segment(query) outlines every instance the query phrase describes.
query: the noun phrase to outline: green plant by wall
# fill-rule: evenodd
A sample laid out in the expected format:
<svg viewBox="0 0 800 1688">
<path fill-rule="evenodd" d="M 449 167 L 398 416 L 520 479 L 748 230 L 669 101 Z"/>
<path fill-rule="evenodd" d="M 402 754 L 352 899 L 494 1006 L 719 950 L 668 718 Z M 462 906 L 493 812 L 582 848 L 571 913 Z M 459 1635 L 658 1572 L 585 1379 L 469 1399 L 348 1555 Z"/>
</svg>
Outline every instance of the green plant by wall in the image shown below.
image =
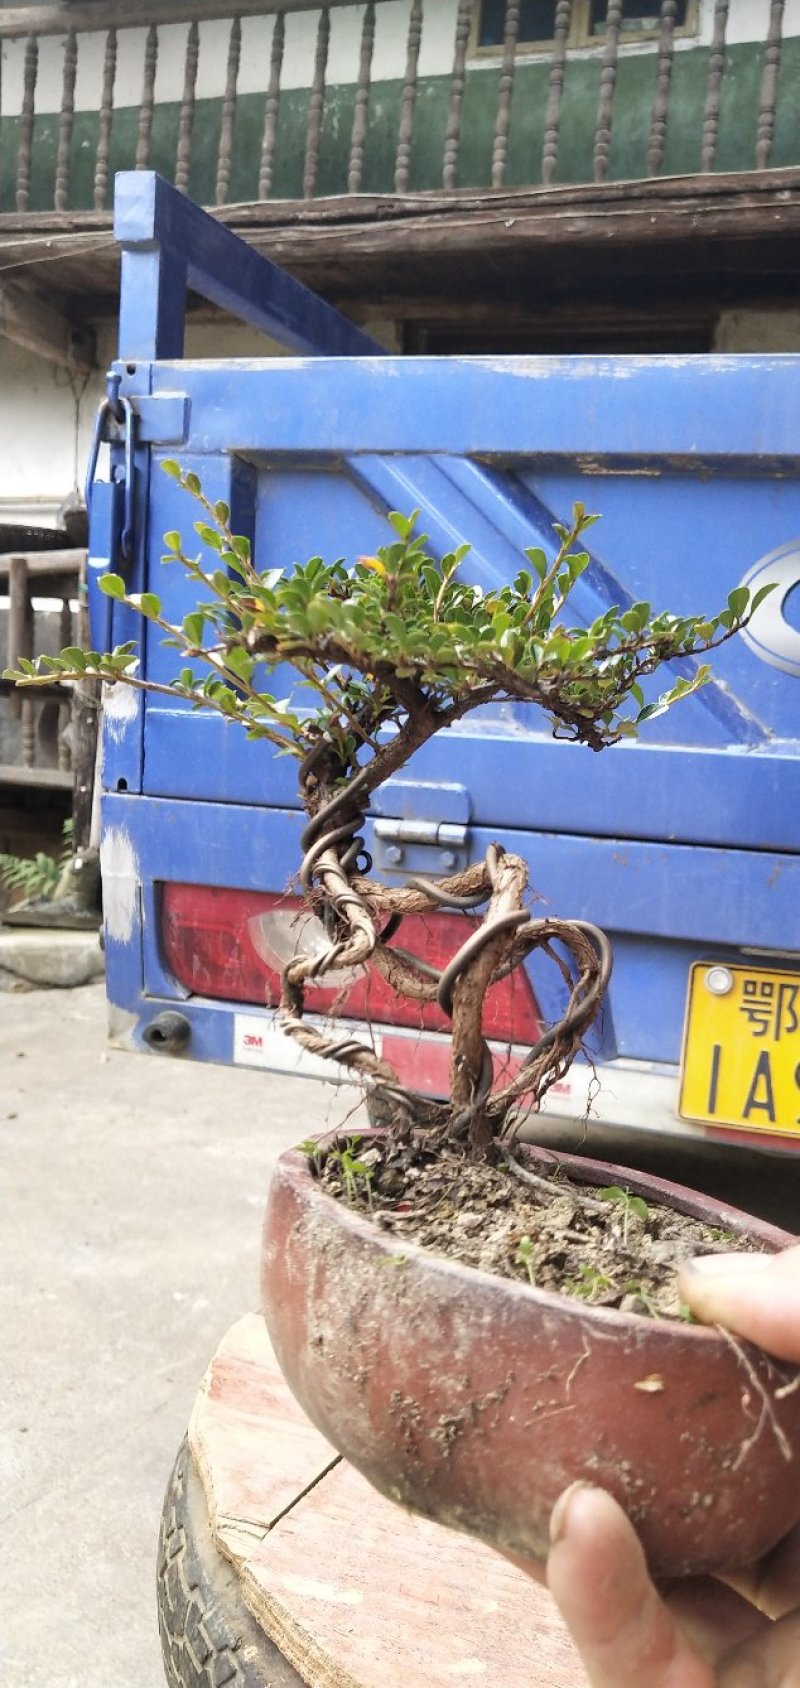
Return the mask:
<svg viewBox="0 0 800 1688">
<path fill-rule="evenodd" d="M 55 858 L 41 851 L 36 852 L 33 857 L 21 857 L 8 853 L 0 853 L 0 885 L 11 893 L 14 901 L 24 903 L 36 900 L 50 900 L 55 896 L 65 867 L 72 857 L 72 841 L 73 823 L 69 818 L 64 824 L 62 831 L 63 842 L 59 855 Z"/>
</svg>

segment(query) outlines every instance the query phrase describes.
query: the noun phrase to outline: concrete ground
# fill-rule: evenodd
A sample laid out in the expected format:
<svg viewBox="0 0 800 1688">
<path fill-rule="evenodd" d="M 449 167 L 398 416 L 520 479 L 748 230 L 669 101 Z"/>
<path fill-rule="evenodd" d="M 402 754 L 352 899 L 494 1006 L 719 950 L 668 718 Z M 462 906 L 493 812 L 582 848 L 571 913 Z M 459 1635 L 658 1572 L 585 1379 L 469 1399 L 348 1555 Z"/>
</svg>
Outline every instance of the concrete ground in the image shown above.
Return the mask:
<svg viewBox="0 0 800 1688">
<path fill-rule="evenodd" d="M 164 1688 L 155 1615 L 156 1542 L 164 1487 L 206 1365 L 227 1325 L 258 1303 L 258 1235 L 270 1168 L 280 1150 L 341 1115 L 342 1093 L 322 1084 L 106 1051 L 103 984 L 0 998 L 0 1119 L 4 1144 L 2 1185 L 4 1401 L 0 1679 L 6 1688 Z"/>
<path fill-rule="evenodd" d="M 0 998 L 2 1178 L 4 1406 L 1 1606 L 5 1688 L 164 1688 L 156 1630 L 154 1588 L 156 1541 L 164 1486 L 209 1357 L 229 1323 L 257 1304 L 258 1241 L 263 1201 L 273 1159 L 284 1147 L 346 1115 L 354 1094 L 307 1081 L 106 1051 L 102 984 Z M 712 1190 L 800 1232 L 800 1164 L 745 1152 L 688 1152 L 659 1142 L 635 1149 L 629 1140 L 590 1133 L 585 1152 L 633 1161 Z"/>
</svg>

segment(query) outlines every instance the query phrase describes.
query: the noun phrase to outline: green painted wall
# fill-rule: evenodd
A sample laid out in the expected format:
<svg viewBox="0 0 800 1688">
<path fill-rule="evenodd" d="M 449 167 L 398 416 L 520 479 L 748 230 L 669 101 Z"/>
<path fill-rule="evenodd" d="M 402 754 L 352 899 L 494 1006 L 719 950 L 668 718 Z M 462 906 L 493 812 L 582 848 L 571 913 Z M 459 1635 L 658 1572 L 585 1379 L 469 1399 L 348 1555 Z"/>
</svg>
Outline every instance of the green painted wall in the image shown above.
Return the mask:
<svg viewBox="0 0 800 1688">
<path fill-rule="evenodd" d="M 747 170 L 755 167 L 755 138 L 762 63 L 761 47 L 742 45 L 729 49 L 724 77 L 716 168 L 721 171 Z M 622 56 L 619 65 L 608 176 L 613 180 L 645 177 L 656 54 Z M 566 183 L 590 181 L 601 66 L 598 59 L 570 61 L 564 87 L 557 180 Z M 675 55 L 663 175 L 697 171 L 708 53 L 697 49 Z M 539 183 L 549 65 L 544 62 L 519 65 L 515 80 L 506 179 L 508 187 Z M 469 73 L 463 103 L 458 186 L 489 186 L 497 85 L 497 75 L 483 69 Z M 450 80 L 443 75 L 420 82 L 414 124 L 410 187 L 415 190 L 440 188 Z M 392 192 L 401 83 L 395 79 L 372 86 L 362 185 L 363 192 Z M 345 192 L 355 90 L 351 84 L 327 90 L 317 190 L 321 196 Z M 282 94 L 272 197 L 301 198 L 309 91 L 293 90 Z M 264 109 L 263 95 L 248 95 L 239 99 L 228 201 L 256 200 Z M 771 165 L 800 164 L 800 38 L 784 43 Z M 213 203 L 221 111 L 219 99 L 197 103 L 190 194 L 202 203 Z M 71 155 L 70 205 L 76 209 L 91 208 L 98 114 L 77 113 L 74 120 Z M 36 119 L 30 208 L 52 208 L 58 122 L 51 113 Z M 177 138 L 178 104 L 155 108 L 151 165 L 172 178 Z M 0 207 L 13 210 L 19 121 L 5 116 L 0 123 Z M 132 106 L 114 112 L 110 172 L 133 166 L 139 113 Z"/>
</svg>

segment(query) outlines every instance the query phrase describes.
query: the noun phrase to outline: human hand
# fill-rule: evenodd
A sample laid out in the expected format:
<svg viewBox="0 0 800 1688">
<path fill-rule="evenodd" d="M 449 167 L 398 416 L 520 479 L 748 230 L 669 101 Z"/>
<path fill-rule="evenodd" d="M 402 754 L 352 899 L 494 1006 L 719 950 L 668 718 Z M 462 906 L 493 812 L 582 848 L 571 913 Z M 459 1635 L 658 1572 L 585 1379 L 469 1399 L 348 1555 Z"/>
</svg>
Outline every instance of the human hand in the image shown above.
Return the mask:
<svg viewBox="0 0 800 1688">
<path fill-rule="evenodd" d="M 650 1578 L 641 1545 L 625 1513 L 606 1492 L 578 1482 L 562 1495 L 552 1514 L 547 1582 L 581 1656 L 591 1688 L 800 1688 L 800 1528 L 790 1534 L 761 1564 L 725 1577 L 686 1579 L 657 1587 Z M 784 1360 L 800 1362 L 800 1244 L 775 1255 L 712 1255 L 690 1262 L 681 1274 L 681 1293 L 697 1318 L 706 1323 L 717 1323 Z"/>
</svg>

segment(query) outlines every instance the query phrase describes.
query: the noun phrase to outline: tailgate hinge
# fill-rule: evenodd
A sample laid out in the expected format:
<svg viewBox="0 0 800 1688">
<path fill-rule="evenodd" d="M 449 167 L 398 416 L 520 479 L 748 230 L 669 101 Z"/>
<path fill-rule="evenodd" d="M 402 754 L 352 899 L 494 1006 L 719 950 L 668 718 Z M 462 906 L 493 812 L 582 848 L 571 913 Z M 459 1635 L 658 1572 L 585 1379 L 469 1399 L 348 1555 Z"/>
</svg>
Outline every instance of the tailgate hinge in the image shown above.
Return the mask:
<svg viewBox="0 0 800 1688">
<path fill-rule="evenodd" d="M 466 824 L 409 818 L 377 818 L 373 824 L 374 860 L 377 869 L 387 872 L 399 869 L 439 874 L 457 871 L 467 865 L 469 829 Z M 435 859 L 431 862 L 430 851 L 435 851 Z"/>
</svg>

